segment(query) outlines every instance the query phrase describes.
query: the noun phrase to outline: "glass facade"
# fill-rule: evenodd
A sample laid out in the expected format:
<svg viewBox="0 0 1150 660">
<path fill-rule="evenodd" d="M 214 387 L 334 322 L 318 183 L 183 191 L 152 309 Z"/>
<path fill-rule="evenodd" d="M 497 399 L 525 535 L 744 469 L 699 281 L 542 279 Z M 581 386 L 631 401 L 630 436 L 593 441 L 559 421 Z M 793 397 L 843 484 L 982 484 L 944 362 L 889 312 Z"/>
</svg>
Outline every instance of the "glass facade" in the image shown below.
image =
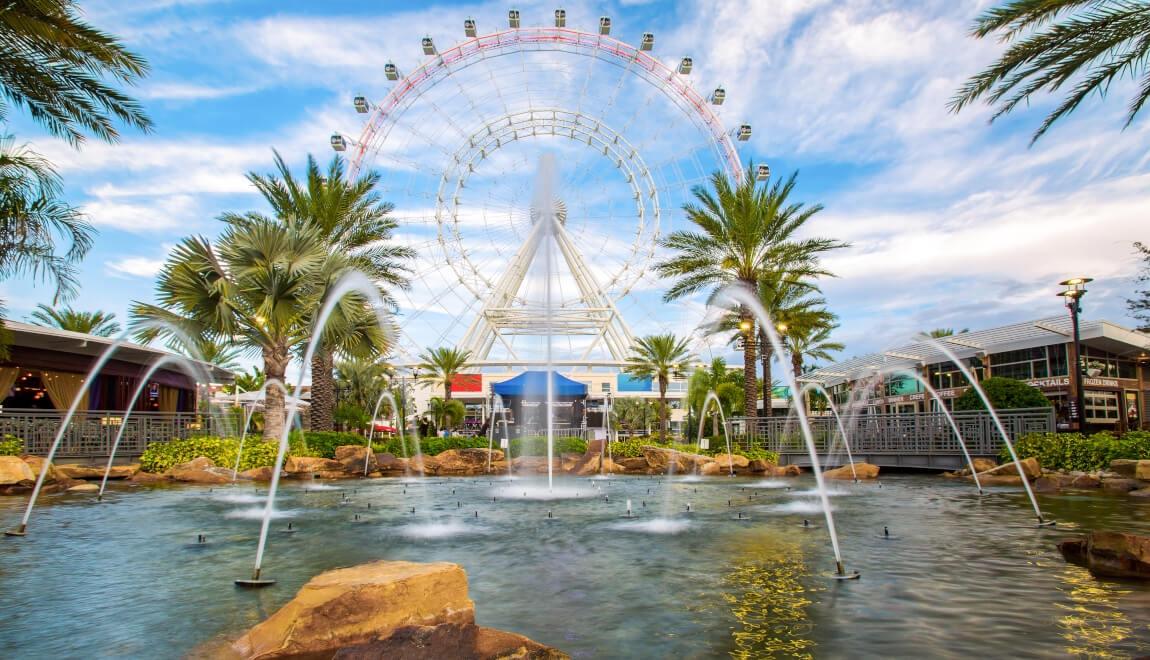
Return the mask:
<svg viewBox="0 0 1150 660">
<path fill-rule="evenodd" d="M 932 364 L 927 367 L 928 379 L 934 389 L 948 389 L 967 386 L 967 379 L 954 363 L 946 362 Z M 984 377 L 982 361 L 976 358 L 967 361 L 966 367 L 980 380 Z"/>
<path fill-rule="evenodd" d="M 1084 365 L 1088 374 L 1093 370 L 1098 370 L 1098 378 L 1114 378 L 1137 379 L 1137 367 L 1134 361 L 1105 352 L 1095 348 L 1083 346 Z"/>
<path fill-rule="evenodd" d="M 991 376 L 1011 378 L 1021 380 L 1027 380 L 1063 376 L 1067 375 L 1066 345 L 1062 344 L 1010 351 L 992 354 L 989 359 Z"/>
</svg>

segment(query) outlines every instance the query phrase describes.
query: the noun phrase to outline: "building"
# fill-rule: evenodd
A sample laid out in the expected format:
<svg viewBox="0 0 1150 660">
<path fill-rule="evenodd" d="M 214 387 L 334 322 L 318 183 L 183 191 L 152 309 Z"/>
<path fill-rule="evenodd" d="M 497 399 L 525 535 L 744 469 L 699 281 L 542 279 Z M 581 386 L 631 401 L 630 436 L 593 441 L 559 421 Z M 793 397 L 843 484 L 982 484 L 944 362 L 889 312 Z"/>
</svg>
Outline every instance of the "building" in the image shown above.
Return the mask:
<svg viewBox="0 0 1150 660">
<path fill-rule="evenodd" d="M 585 394 L 580 404 L 564 410 L 560 416 L 566 421 L 564 429 L 578 430 L 604 427 L 603 415 L 608 405 L 623 398 L 658 399 L 657 383 L 649 379 L 637 379 L 622 373 L 602 371 L 565 371 L 560 376 L 585 386 Z M 464 428 L 478 432 L 492 413 L 493 393 L 496 385 L 536 372 L 512 371 L 487 372 L 460 374 L 452 384 L 452 398 L 462 401 L 467 412 Z M 687 391 L 687 378 L 674 379 L 669 383 L 667 398 L 670 411 L 669 419 L 672 431 L 679 431 L 687 416 L 684 402 Z M 422 383 L 411 392 L 417 412 L 426 411 L 431 397 L 443 397 L 442 388 Z M 518 423 L 530 432 L 537 426 L 525 418 L 523 409 L 519 410 L 520 419 L 515 419 L 516 413 L 509 409 L 513 423 Z M 503 411 L 497 408 L 495 412 L 502 425 Z"/>
<path fill-rule="evenodd" d="M 4 325 L 9 335 L 9 358 L 0 362 L 0 405 L 4 411 L 66 410 L 84 386 L 87 373 L 101 354 L 114 342 L 114 338 L 102 337 L 5 320 Z M 156 360 L 173 354 L 169 351 L 125 342 L 103 367 L 82 397 L 78 410 L 123 411 L 128 405 L 142 378 Z M 147 385 L 134 406 L 135 411 L 172 413 L 195 411 L 198 391 L 196 380 L 174 363 L 159 369 L 149 376 Z M 213 382 L 231 382 L 232 373 L 209 364 L 195 363 Z"/>
<path fill-rule="evenodd" d="M 950 351 L 958 361 L 978 379 L 994 376 L 1020 379 L 1042 391 L 1053 402 L 1060 427 L 1066 427 L 1076 386 L 1068 365 L 1073 361 L 1072 323 L 1069 317 L 1054 317 L 977 331 L 970 331 L 938 339 L 938 345 L 923 341 L 839 362 L 805 374 L 799 381 L 822 385 L 838 406 L 851 402 L 875 413 L 909 413 L 937 410 L 940 405 L 948 407 L 968 388 L 966 378 L 946 351 Z M 1086 424 L 1095 429 L 1149 428 L 1146 411 L 1150 408 L 1150 336 L 1105 320 L 1082 321 L 1080 325 Z M 924 384 L 924 380 L 937 393 L 937 399 Z"/>
</svg>

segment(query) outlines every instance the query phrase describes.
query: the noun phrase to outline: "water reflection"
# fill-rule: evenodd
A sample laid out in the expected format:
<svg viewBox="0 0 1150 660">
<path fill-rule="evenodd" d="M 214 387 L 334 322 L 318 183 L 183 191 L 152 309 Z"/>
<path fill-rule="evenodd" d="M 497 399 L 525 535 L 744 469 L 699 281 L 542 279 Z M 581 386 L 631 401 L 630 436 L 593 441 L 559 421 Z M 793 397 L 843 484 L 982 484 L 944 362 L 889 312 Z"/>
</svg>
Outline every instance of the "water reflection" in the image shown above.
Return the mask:
<svg viewBox="0 0 1150 660">
<path fill-rule="evenodd" d="M 1066 652 L 1070 656 L 1096 658 L 1129 658 L 1131 654 L 1115 649 L 1131 638 L 1133 631 L 1130 619 L 1118 606 L 1120 599 L 1130 594 L 1131 590 L 1120 583 L 1097 580 L 1084 568 L 1067 564 L 1061 572 L 1062 583 L 1059 588 L 1070 602 L 1056 604 L 1057 608 L 1065 613 L 1058 617 L 1062 638 L 1066 640 Z"/>
<path fill-rule="evenodd" d="M 802 547 L 797 543 L 775 536 L 759 539 L 753 558 L 740 558 L 723 578 L 724 598 L 736 622 L 736 627 L 732 634 L 734 645 L 731 655 L 736 658 L 769 657 L 811 658 L 816 644 L 811 634 L 813 627 L 808 609 L 816 592 L 825 589 L 804 584 L 803 578 L 811 576 Z"/>
</svg>

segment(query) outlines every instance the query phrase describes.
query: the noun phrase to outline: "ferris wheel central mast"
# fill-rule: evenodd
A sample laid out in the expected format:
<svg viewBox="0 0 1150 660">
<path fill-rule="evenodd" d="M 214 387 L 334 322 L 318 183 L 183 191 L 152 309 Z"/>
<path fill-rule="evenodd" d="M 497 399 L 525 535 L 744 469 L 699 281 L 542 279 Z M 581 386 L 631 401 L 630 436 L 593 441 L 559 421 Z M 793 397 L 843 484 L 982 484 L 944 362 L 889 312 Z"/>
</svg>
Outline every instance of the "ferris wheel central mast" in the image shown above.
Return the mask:
<svg viewBox="0 0 1150 660">
<path fill-rule="evenodd" d="M 488 359 L 493 348 L 497 343 L 507 351 L 511 361 L 522 362 L 509 336 L 588 336 L 593 338 L 581 357 L 587 361 L 597 348 L 605 348 L 615 363 L 624 363 L 633 343 L 633 335 L 612 300 L 605 294 L 565 228 L 566 212 L 563 202 L 556 202 L 557 213 L 534 217 L 533 227 L 465 334 L 460 347 L 471 352 L 471 363 L 477 366 L 490 366 L 507 362 Z M 577 300 L 551 310 L 521 294 L 535 259 L 542 250 L 557 250 L 575 282 L 578 293 Z"/>
</svg>

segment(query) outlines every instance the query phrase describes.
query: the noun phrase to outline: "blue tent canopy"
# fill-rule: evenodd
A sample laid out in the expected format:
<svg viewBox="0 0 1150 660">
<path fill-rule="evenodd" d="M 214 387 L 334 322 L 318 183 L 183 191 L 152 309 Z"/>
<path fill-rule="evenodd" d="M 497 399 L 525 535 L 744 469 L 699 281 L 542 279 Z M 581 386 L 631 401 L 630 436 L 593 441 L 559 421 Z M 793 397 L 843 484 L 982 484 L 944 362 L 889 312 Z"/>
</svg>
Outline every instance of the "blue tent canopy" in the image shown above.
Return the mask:
<svg viewBox="0 0 1150 660">
<path fill-rule="evenodd" d="M 503 397 L 519 397 L 544 398 L 547 394 L 547 377 L 548 373 L 552 374 L 554 395 L 560 397 L 585 396 L 588 388 L 583 383 L 567 378 L 556 372 L 536 371 L 528 371 L 509 380 L 493 384 L 493 392 Z"/>
</svg>

